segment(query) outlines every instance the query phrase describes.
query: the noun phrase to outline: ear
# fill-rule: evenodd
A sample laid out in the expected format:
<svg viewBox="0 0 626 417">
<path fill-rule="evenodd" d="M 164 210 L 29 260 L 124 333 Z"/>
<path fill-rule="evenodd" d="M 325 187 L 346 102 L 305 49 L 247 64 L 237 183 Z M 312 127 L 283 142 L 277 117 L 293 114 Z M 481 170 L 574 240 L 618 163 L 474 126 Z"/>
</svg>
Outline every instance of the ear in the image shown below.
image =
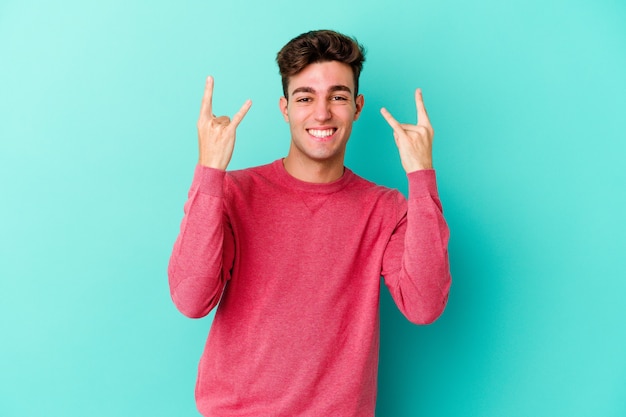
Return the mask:
<svg viewBox="0 0 626 417">
<path fill-rule="evenodd" d="M 356 98 L 355 100 L 356 110 L 354 117 L 354 121 L 358 120 L 364 105 L 364 96 L 360 93 Z"/>
<path fill-rule="evenodd" d="M 279 100 L 279 108 L 281 112 L 283 115 L 285 122 L 289 123 L 288 108 L 288 101 L 283 95 Z"/>
</svg>

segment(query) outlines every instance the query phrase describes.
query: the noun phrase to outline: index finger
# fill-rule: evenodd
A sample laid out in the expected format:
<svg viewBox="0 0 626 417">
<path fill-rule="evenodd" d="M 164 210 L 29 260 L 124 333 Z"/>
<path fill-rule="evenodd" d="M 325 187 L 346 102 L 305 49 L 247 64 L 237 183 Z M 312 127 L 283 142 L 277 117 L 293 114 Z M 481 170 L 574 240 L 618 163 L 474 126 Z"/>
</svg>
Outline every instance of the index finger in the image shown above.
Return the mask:
<svg viewBox="0 0 626 417">
<path fill-rule="evenodd" d="M 383 107 L 380 111 L 382 115 L 387 122 L 394 131 L 399 131 L 403 130 L 400 124 L 390 113 L 387 109 Z"/>
<path fill-rule="evenodd" d="M 201 105 L 200 116 L 204 115 L 210 117 L 212 116 L 212 96 L 213 92 L 214 80 L 212 76 L 208 76 L 206 80 L 204 92 Z"/>
<path fill-rule="evenodd" d="M 234 115 L 232 119 L 231 124 L 236 128 L 243 119 L 245 115 L 246 115 L 252 104 L 252 101 L 248 99 L 242 106 L 238 112 Z"/>
<path fill-rule="evenodd" d="M 415 98 L 417 113 L 417 124 L 419 125 L 430 126 L 430 121 L 424 104 L 422 92 L 421 88 L 417 88 L 415 94 Z"/>
</svg>

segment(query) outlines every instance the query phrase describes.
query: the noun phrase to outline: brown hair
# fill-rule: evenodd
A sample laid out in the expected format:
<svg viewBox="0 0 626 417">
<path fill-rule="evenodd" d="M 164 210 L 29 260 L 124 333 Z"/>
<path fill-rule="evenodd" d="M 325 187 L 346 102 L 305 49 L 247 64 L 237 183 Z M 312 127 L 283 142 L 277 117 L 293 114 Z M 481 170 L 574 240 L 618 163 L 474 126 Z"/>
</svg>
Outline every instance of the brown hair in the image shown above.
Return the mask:
<svg viewBox="0 0 626 417">
<path fill-rule="evenodd" d="M 354 95 L 358 94 L 359 78 L 365 59 L 365 49 L 355 39 L 330 30 L 317 30 L 304 33 L 292 39 L 278 52 L 276 60 L 278 64 L 281 77 L 284 96 L 288 99 L 288 86 L 289 78 L 297 74 L 310 64 L 321 62 L 336 61 L 349 65 L 353 72 L 355 88 Z"/>
</svg>

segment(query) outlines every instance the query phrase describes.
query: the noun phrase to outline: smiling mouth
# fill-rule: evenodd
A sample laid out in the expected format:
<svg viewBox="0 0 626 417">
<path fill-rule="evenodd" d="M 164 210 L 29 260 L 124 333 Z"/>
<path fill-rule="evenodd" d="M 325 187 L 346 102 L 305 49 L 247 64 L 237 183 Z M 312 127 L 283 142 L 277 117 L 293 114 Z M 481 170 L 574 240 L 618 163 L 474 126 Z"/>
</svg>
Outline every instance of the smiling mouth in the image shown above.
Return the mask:
<svg viewBox="0 0 626 417">
<path fill-rule="evenodd" d="M 318 139 L 327 139 L 333 135 L 336 131 L 338 129 L 334 128 L 330 128 L 332 129 L 307 129 L 307 132 L 312 136 Z"/>
</svg>

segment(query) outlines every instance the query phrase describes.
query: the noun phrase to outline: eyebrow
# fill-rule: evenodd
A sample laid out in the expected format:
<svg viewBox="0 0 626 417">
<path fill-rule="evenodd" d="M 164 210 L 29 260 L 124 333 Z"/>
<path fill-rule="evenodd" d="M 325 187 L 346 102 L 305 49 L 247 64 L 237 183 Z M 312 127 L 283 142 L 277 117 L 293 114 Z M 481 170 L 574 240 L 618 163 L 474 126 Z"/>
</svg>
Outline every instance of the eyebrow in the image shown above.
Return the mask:
<svg viewBox="0 0 626 417">
<path fill-rule="evenodd" d="M 352 93 L 351 89 L 348 87 L 344 85 L 333 85 L 335 86 L 331 86 L 328 90 L 329 92 L 344 91 L 350 93 Z M 292 96 L 298 93 L 315 93 L 315 90 L 311 87 L 297 87 L 291 94 Z"/>
</svg>

